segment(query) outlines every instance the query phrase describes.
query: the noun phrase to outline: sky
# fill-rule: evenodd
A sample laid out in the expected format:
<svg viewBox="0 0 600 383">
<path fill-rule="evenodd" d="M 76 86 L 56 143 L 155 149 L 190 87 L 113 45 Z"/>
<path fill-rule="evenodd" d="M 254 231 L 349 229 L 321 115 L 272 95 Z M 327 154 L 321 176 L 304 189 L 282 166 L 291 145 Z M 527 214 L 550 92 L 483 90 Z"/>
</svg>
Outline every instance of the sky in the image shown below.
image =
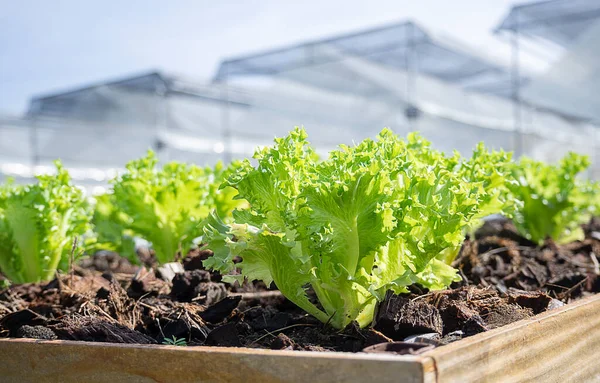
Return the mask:
<svg viewBox="0 0 600 383">
<path fill-rule="evenodd" d="M 185 75 L 207 81 L 213 76 L 222 59 L 378 26 L 382 24 L 410 19 L 433 31 L 453 37 L 492 55 L 505 59 L 509 48 L 491 33 L 508 11 L 515 0 L 381 0 L 363 1 L 341 0 L 306 0 L 302 1 L 280 0 L 209 1 L 201 0 L 146 1 L 138 0 L 69 1 L 53 0 L 0 0 L 0 115 L 18 115 L 25 111 L 32 96 L 52 93 L 156 69 Z"/>
</svg>

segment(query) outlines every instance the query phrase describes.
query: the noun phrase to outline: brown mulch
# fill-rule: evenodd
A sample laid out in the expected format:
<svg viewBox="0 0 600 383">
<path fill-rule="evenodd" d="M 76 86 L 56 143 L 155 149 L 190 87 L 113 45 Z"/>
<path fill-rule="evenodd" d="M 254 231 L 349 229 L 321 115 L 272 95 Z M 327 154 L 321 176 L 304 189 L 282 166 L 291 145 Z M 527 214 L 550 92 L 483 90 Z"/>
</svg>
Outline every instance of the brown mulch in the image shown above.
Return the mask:
<svg viewBox="0 0 600 383">
<path fill-rule="evenodd" d="M 113 253 L 98 254 L 82 262 L 68 275 L 60 275 L 48 283 L 15 285 L 0 291 L 0 336 L 147 344 L 162 343 L 167 339 L 183 339 L 187 345 L 239 346 L 276 349 L 348 351 L 355 352 L 382 342 L 415 341 L 437 346 L 511 323 L 560 306 L 571 301 L 599 291 L 600 223 L 594 220 L 584 227 L 586 240 L 560 245 L 548 239 L 541 247 L 518 235 L 510 222 L 505 219 L 487 222 L 471 239 L 466 240 L 454 265 L 459 270 L 464 280 L 445 291 L 431 292 L 414 287 L 411 294 L 398 295 L 388 294 L 378 308 L 372 328 L 360 329 L 352 325 L 340 332 L 320 323 L 287 301 L 273 286 L 269 287 L 261 283 L 225 284 L 218 273 L 204 271 L 201 261 L 211 255 L 209 251 L 193 250 L 182 259 L 184 271 L 168 282 L 153 268 L 135 266 Z"/>
</svg>

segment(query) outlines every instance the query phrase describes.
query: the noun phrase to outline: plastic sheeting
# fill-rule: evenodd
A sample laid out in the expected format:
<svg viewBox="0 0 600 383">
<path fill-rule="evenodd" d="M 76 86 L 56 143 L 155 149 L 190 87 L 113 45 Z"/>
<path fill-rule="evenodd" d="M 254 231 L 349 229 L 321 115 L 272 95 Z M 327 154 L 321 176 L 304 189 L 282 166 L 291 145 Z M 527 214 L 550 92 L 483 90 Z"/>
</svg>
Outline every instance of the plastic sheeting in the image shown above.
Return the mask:
<svg viewBox="0 0 600 383">
<path fill-rule="evenodd" d="M 223 61 L 215 77 L 215 81 L 228 81 L 233 78 L 253 76 L 274 76 L 301 68 L 312 67 L 316 68 L 339 61 L 341 57 L 359 57 L 382 66 L 401 71 L 416 72 L 456 84 L 474 91 L 505 96 L 509 95 L 511 79 L 509 71 L 483 54 L 447 36 L 434 33 L 411 21 L 407 21 L 331 38 L 324 39 Z M 312 81 L 320 83 L 328 79 L 316 77 Z M 338 76 L 348 75 L 339 71 Z"/>
<path fill-rule="evenodd" d="M 295 126 L 305 126 L 310 140 L 322 154 L 341 143 L 349 144 L 375 135 L 385 126 L 401 134 L 418 130 L 437 147 L 448 152 L 456 149 L 467 155 L 480 140 L 497 149 L 512 150 L 538 159 L 553 162 L 570 150 L 590 155 L 593 161 L 592 177 L 600 177 L 600 164 L 596 157 L 600 143 L 595 125 L 553 110 L 552 103 L 545 109 L 515 103 L 506 97 L 506 71 L 457 45 L 433 36 L 421 29 L 414 29 L 412 38 L 420 36 L 422 44 L 408 56 L 405 46 L 388 47 L 395 53 L 388 56 L 364 51 L 398 38 L 397 32 L 407 33 L 415 24 L 404 23 L 346 36 L 225 62 L 220 73 L 237 72 L 236 80 L 242 76 L 262 77 L 262 85 L 236 86 L 226 74 L 220 77 L 221 83 L 207 84 L 164 73 L 152 73 L 35 99 L 25 119 L 0 120 L 0 173 L 28 178 L 36 171 L 49 171 L 52 159 L 60 158 L 81 184 L 91 187 L 102 185 L 129 160 L 142 156 L 150 148 L 157 151 L 162 161 L 175 160 L 191 162 L 203 165 L 225 160 L 249 157 L 257 146 L 271 144 L 274 136 L 283 136 Z M 546 92 L 554 101 L 567 105 L 556 93 Z M 560 76 L 562 69 L 558 68 L 548 76 Z M 310 52 L 312 61 L 306 62 L 305 52 Z"/>
<path fill-rule="evenodd" d="M 580 35 L 593 25 L 600 17 L 600 3 L 596 0 L 547 0 L 523 4 L 514 6 L 506 17 L 495 30 L 500 31 L 517 31 L 523 35 L 552 42 L 564 46 L 568 46 L 578 39 Z"/>
<path fill-rule="evenodd" d="M 98 175 L 123 166 L 125 162 L 143 155 L 149 147 L 158 150 L 161 160 L 178 160 L 210 165 L 220 159 L 249 157 L 257 146 L 271 144 L 273 137 L 284 135 L 295 126 L 305 126 L 311 141 L 323 154 L 340 143 L 349 144 L 375 135 L 384 127 L 390 127 L 401 135 L 417 129 L 443 151 L 458 150 L 467 154 L 480 140 L 497 149 L 513 150 L 518 148 L 525 154 L 551 162 L 570 149 L 595 156 L 596 139 L 594 126 L 566 119 L 555 114 L 524 107 L 521 111 L 523 123 L 520 131 L 515 131 L 513 120 L 515 105 L 508 99 L 468 91 L 430 76 L 420 75 L 413 78 L 407 73 L 352 56 L 319 66 L 296 69 L 272 78 L 270 86 L 250 91 L 221 84 L 212 86 L 205 94 L 199 88 L 194 92 L 167 92 L 161 95 L 152 91 L 134 91 L 106 85 L 83 90 L 74 95 L 76 107 L 63 117 L 39 115 L 24 120 L 0 123 L 0 155 L 5 173 L 15 173 L 14 164 L 31 165 L 36 152 L 39 166 L 47 167 L 54 158 L 61 158 L 66 166 L 80 169 L 84 179 L 88 168 L 90 182 L 103 183 L 108 176 Z M 327 82 L 314 82 L 315 72 L 331 79 Z M 408 118 L 407 109 L 417 110 L 417 118 Z M 407 92 L 409 82 L 413 88 L 410 98 Z"/>
<path fill-rule="evenodd" d="M 569 49 L 547 72 L 536 78 L 523 90 L 523 98 L 528 101 L 548 108 L 561 110 L 572 115 L 584 117 L 596 121 L 600 121 L 600 97 L 598 97 L 598 89 L 600 89 L 600 60 L 596 51 L 600 45 L 600 20 L 598 20 L 577 38 L 569 48 Z"/>
</svg>

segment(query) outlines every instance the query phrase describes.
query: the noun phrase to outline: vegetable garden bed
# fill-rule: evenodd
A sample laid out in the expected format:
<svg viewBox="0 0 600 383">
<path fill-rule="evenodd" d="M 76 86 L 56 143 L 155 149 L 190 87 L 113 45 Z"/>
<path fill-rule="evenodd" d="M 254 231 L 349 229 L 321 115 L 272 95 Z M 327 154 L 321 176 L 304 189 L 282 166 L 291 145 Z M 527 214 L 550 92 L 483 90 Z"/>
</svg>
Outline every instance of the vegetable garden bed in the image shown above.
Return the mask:
<svg viewBox="0 0 600 383">
<path fill-rule="evenodd" d="M 246 284 L 241 287 L 205 281 L 195 286 L 196 291 L 227 291 L 228 297 L 206 307 L 190 302 L 195 293 L 181 288 L 177 280 L 172 284 L 184 295 L 169 295 L 169 284 L 151 274 L 140 273 L 125 260 L 114 255 L 97 256 L 83 262 L 73 273 L 45 285 L 17 285 L 4 292 L 0 304 L 15 309 L 0 322 L 4 330 L 19 336 L 45 336 L 39 333 L 22 334 L 22 325 L 43 326 L 63 340 L 0 339 L 0 374 L 14 381 L 101 381 L 125 379 L 143 381 L 246 381 L 283 382 L 320 381 L 326 373 L 329 381 L 413 381 L 417 382 L 534 380 L 557 381 L 575 377 L 585 380 L 600 372 L 592 360 L 600 340 L 600 315 L 600 296 L 594 295 L 533 316 L 542 303 L 550 306 L 549 295 L 513 290 L 507 295 L 515 297 L 508 305 L 493 292 L 504 288 L 500 283 L 483 289 L 480 282 L 491 283 L 493 273 L 512 288 L 516 286 L 536 291 L 541 289 L 566 301 L 592 293 L 597 285 L 594 264 L 587 251 L 598 248 L 600 241 L 593 238 L 599 226 L 594 222 L 586 227 L 587 239 L 559 247 L 551 242 L 539 248 L 519 237 L 505 220 L 484 225 L 478 233 L 478 239 L 466 242 L 457 261 L 465 280 L 455 291 L 464 314 L 472 314 L 460 323 L 445 323 L 455 307 L 442 301 L 449 293 L 413 295 L 414 302 L 427 301 L 441 313 L 445 327 L 432 343 L 461 339 L 418 355 L 395 355 L 391 353 L 347 353 L 375 344 L 426 332 L 418 322 L 399 331 L 375 324 L 388 335 L 357 329 L 337 334 L 304 315 L 275 291 L 270 291 L 262 284 Z M 192 252 L 183 262 L 188 271 L 180 276 L 206 275 L 199 260 L 207 255 L 203 252 Z M 570 281 L 571 287 L 536 286 L 531 269 L 553 281 Z M 519 274 L 503 278 L 500 259 L 518 260 Z M 187 347 L 134 344 L 138 342 L 153 343 L 173 336 L 186 341 Z M 95 315 L 105 327 L 92 323 L 71 321 L 75 317 Z M 122 295 L 104 295 L 112 286 L 105 278 L 113 280 L 112 288 L 123 286 Z M 127 324 L 136 315 L 126 315 L 137 311 L 139 323 Z M 471 265 L 475 258 L 487 272 Z M 203 331 L 222 336 L 205 338 Z M 479 306 L 488 313 L 468 311 Z M 191 346 L 195 344 L 213 344 L 221 347 Z M 559 266 L 563 257 L 574 261 Z M 134 342 L 125 345 L 99 342 Z M 477 279 L 480 287 L 466 284 Z M 458 328 L 463 334 L 448 336 Z M 507 325 L 501 325 L 523 317 L 527 318 Z M 151 317 L 162 325 L 153 327 Z M 231 323 L 236 323 L 233 339 Z M 461 306 L 470 300 L 474 306 Z M 256 347 L 281 349 L 261 350 Z M 161 310 L 160 305 L 171 305 Z"/>
<path fill-rule="evenodd" d="M 587 377 L 597 371 L 577 351 L 594 349 L 596 319 L 591 313 L 598 308 L 600 286 L 600 222 L 592 217 L 599 212 L 598 183 L 577 179 L 590 161 L 571 152 L 556 167 L 527 159 L 512 163 L 509 153 L 488 151 L 480 144 L 469 158 L 437 152 L 420 136 L 411 133 L 405 141 L 386 129 L 375 139 L 333 151 L 327 160 L 319 160 L 304 131 L 298 129 L 255 154 L 257 166 L 248 161 L 205 169 L 173 162 L 157 170 L 154 154 L 127 164 L 127 171 L 112 181 L 112 193 L 96 198 L 95 209 L 71 183 L 67 171 L 57 164 L 57 176 L 41 176 L 38 184 L 25 186 L 0 185 L 0 271 L 8 278 L 0 282 L 0 338 L 33 338 L 39 341 L 0 340 L 2 366 L 29 364 L 28 373 L 48 376 L 82 370 L 74 379 L 107 380 L 128 377 L 174 380 L 188 380 L 339 381 L 366 380 L 455 381 Z M 152 251 L 135 251 L 134 237 L 150 241 Z M 503 214 L 513 219 L 498 218 L 481 223 L 491 214 Z M 9 366 L 5 376 L 16 377 L 21 372 Z M 95 254 L 78 260 L 81 253 Z"/>
<path fill-rule="evenodd" d="M 242 348 L 158 346 L 154 345 L 130 345 L 66 341 L 47 341 L 24 339 L 0 339 L 0 374 L 6 382 L 81 382 L 127 381 L 132 382 L 168 381 L 187 382 L 305 382 L 309 381 L 348 382 L 468 382 L 485 381 L 489 382 L 530 381 L 540 382 L 589 381 L 596 379 L 600 371 L 596 358 L 600 341 L 600 296 L 593 296 L 558 309 L 418 355 L 363 354 L 261 350 Z"/>
</svg>

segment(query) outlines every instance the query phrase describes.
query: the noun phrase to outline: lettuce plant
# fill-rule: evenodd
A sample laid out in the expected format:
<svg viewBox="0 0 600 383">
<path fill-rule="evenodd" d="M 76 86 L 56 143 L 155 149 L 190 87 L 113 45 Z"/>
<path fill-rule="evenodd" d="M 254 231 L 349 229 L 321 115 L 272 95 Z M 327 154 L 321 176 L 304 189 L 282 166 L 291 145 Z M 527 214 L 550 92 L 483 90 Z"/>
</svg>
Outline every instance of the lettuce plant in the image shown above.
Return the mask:
<svg viewBox="0 0 600 383">
<path fill-rule="evenodd" d="M 232 214 L 235 209 L 242 209 L 246 207 L 247 203 L 241 199 L 235 198 L 238 192 L 233 188 L 224 184 L 224 181 L 230 177 L 242 164 L 238 161 L 233 161 L 227 167 L 220 161 L 213 167 L 208 166 L 203 169 L 208 178 L 208 193 L 209 199 L 207 202 L 211 208 L 215 210 L 219 217 L 227 221 L 232 220 Z"/>
<path fill-rule="evenodd" d="M 104 194 L 95 197 L 95 206 L 92 221 L 96 235 L 96 250 L 108 250 L 116 252 L 121 256 L 127 259 L 133 264 L 139 264 L 139 260 L 137 256 L 133 235 L 130 230 L 126 229 L 126 223 L 130 220 L 128 216 L 117 208 L 113 194 Z"/>
<path fill-rule="evenodd" d="M 38 183 L 24 186 L 15 185 L 0 187 L 0 271 L 14 283 L 37 282 L 53 278 L 57 270 L 67 270 L 74 239 L 83 236 L 91 229 L 89 206 L 81 190 L 72 185 L 68 172 L 56 161 L 57 175 L 38 176 Z"/>
<path fill-rule="evenodd" d="M 464 180 L 464 172 L 456 171 L 462 160 L 456 155 L 448 158 L 431 149 L 428 142 L 413 133 L 404 141 L 385 128 L 375 140 L 368 139 L 355 146 L 342 145 L 325 160 L 319 161 L 303 129 L 295 129 L 287 137 L 275 139 L 275 146 L 256 151 L 256 167 L 246 160 L 225 184 L 239 191 L 238 197 L 249 201 L 249 209 L 234 212 L 234 222 L 226 225 L 214 213 L 206 220 L 203 239 L 214 252 L 213 256 L 204 261 L 205 266 L 226 274 L 238 269 L 238 274 L 224 276 L 226 281 L 261 280 L 268 284 L 273 282 L 288 299 L 323 322 L 342 329 L 355 319 L 362 327 L 372 322 L 376 302 L 382 300 L 386 291 L 406 292 L 409 285 L 417 282 L 431 289 L 441 289 L 460 279 L 454 269 L 436 257 L 448 249 L 459 247 L 464 237 L 463 231 L 485 212 L 479 202 L 495 200 L 481 183 Z M 318 299 L 318 305 L 311 302 L 305 293 L 308 286 L 313 289 Z M 240 257 L 242 262 L 234 263 L 235 257 Z"/>
<path fill-rule="evenodd" d="M 583 238 L 583 232 L 580 225 L 591 217 L 598 205 L 598 185 L 577 178 L 578 174 L 586 170 L 590 163 L 588 157 L 569 152 L 557 165 L 550 165 L 524 157 L 512 169 L 514 179 L 518 182 L 509 184 L 510 191 L 516 200 L 520 201 L 520 206 L 515 210 L 513 221 L 520 233 L 529 239 L 540 244 L 548 237 L 560 242 L 566 242 Z"/>
<path fill-rule="evenodd" d="M 113 200 L 120 217 L 112 222 L 122 227 L 123 232 L 143 238 L 151 243 L 156 255 L 157 261 L 162 264 L 172 261 L 180 250 L 185 253 L 193 244 L 193 240 L 200 233 L 199 224 L 214 209 L 224 216 L 230 216 L 233 209 L 240 206 L 243 202 L 239 200 L 232 200 L 236 190 L 229 188 L 219 190 L 218 187 L 226 176 L 238 166 L 235 162 L 228 169 L 219 164 L 213 168 L 204 168 L 171 161 L 158 170 L 157 160 L 153 152 L 149 151 L 146 157 L 129 162 L 126 166 L 126 172 L 113 181 Z M 114 232 L 105 234 L 115 236 Z"/>
<path fill-rule="evenodd" d="M 484 192 L 479 195 L 479 213 L 474 217 L 477 221 L 489 215 L 501 213 L 510 218 L 520 203 L 514 200 L 510 194 L 508 185 L 515 184 L 515 180 L 511 172 L 512 168 L 512 153 L 501 151 L 487 151 L 483 143 L 479 143 L 475 149 L 470 159 L 461 162 L 457 170 L 460 174 L 461 179 L 465 182 L 475 186 L 483 188 Z"/>
<path fill-rule="evenodd" d="M 493 214 L 502 214 L 510 219 L 513 215 L 514 210 L 520 202 L 514 199 L 510 193 L 508 185 L 516 183 L 511 172 L 513 164 L 511 160 L 513 153 L 501 151 L 487 151 L 483 143 L 479 143 L 473 151 L 471 158 L 462 161 L 456 152 L 452 158 L 447 159 L 449 169 L 456 173 L 462 181 L 475 187 L 482 188 L 484 192 L 479 194 L 478 204 L 479 210 L 465 230 L 465 234 L 472 234 L 482 224 L 482 219 Z M 450 265 L 460 251 L 460 245 L 455 248 L 450 248 L 443 252 L 438 258 Z"/>
</svg>

